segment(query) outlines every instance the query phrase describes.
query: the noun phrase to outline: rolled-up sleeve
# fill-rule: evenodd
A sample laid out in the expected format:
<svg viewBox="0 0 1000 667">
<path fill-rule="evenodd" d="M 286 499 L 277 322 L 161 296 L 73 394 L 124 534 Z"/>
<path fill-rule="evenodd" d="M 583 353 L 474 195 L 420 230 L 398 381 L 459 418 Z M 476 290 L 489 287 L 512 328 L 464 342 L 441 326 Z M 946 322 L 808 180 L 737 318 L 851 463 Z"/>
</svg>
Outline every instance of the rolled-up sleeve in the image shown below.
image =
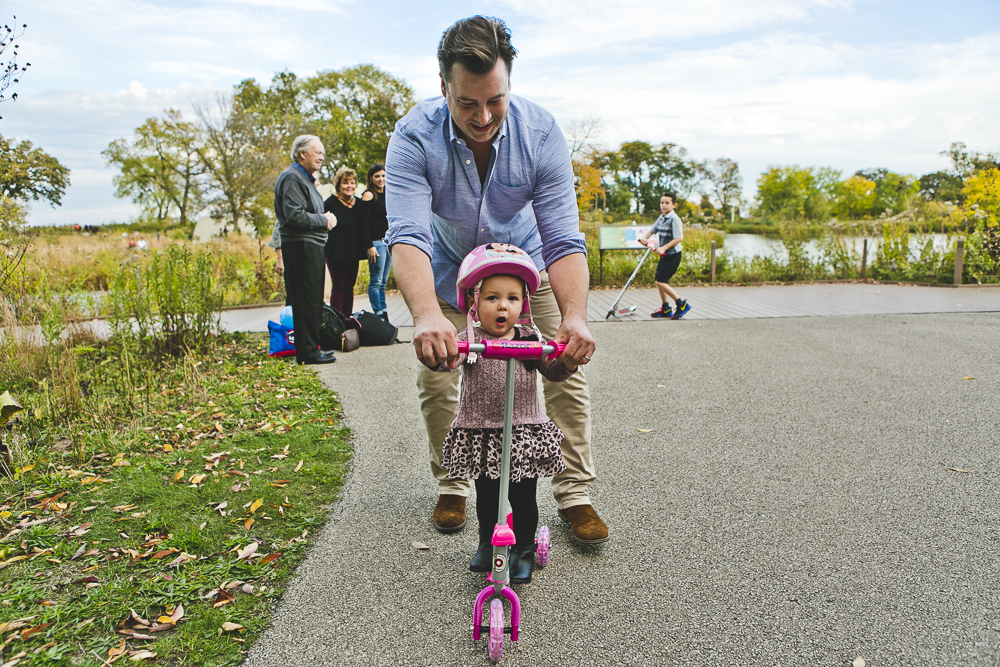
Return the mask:
<svg viewBox="0 0 1000 667">
<path fill-rule="evenodd" d="M 546 268 L 564 256 L 575 253 L 587 254 L 585 237 L 579 228 L 579 215 L 574 184 L 574 177 L 571 160 L 565 139 L 557 125 L 553 123 L 552 128 L 540 148 L 537 164 L 537 176 L 533 192 L 533 208 L 542 244 L 542 257 Z"/>
<path fill-rule="evenodd" d="M 387 183 L 385 198 L 389 226 L 386 241 L 390 248 L 396 244 L 412 245 L 423 251 L 429 258 L 433 260 L 433 239 L 431 231 L 431 208 L 432 192 L 427 175 L 427 158 L 424 147 L 418 139 L 407 132 L 401 121 L 391 136 L 387 151 L 386 165 Z"/>
</svg>

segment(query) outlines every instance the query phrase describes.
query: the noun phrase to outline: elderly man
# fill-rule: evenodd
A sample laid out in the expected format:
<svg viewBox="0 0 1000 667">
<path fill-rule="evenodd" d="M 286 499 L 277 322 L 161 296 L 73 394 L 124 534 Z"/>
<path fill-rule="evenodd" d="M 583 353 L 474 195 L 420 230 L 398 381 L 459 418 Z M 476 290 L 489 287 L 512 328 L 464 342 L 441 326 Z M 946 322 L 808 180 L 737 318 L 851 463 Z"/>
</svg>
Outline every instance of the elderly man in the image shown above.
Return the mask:
<svg viewBox="0 0 1000 667">
<path fill-rule="evenodd" d="M 503 21 L 478 16 L 458 21 L 443 34 L 438 50 L 442 97 L 421 102 L 398 122 L 388 146 L 386 203 L 390 226 L 387 243 L 391 246 L 395 276 L 414 319 L 416 354 L 425 367 L 419 371 L 418 387 L 430 448 L 431 469 L 439 484 L 439 498 L 433 514 L 436 528 L 445 533 L 464 528 L 469 481 L 451 478 L 440 464 L 442 442 L 458 410 L 458 373 L 432 373 L 428 368 L 446 362 L 453 367 L 457 359 L 457 329 L 465 326 L 465 316 L 457 309 L 456 276 L 464 256 L 475 247 L 486 242 L 510 242 L 530 253 L 542 275 L 542 285 L 530 303 L 535 322 L 547 338 L 568 344 L 566 350 L 576 364 L 587 364 L 596 346 L 585 321 L 589 278 L 585 242 L 579 226 L 571 162 L 566 143 L 551 114 L 531 102 L 509 94 L 509 76 L 515 52 Z M 575 539 L 588 544 L 608 540 L 608 529 L 591 505 L 588 488 L 596 478 L 590 450 L 590 397 L 582 371 L 563 383 L 544 383 L 547 413 L 566 436 L 561 446 L 567 470 L 551 480 L 561 519 L 570 522 Z"/>
<path fill-rule="evenodd" d="M 281 173 L 276 182 L 274 208 L 277 220 L 273 238 L 280 239 L 280 248 L 283 256 L 286 302 L 293 307 L 296 359 L 299 364 L 323 364 L 335 361 L 333 351 L 319 351 L 319 336 L 322 314 L 325 262 L 324 250 L 329 232 L 337 223 L 333 213 L 324 212 L 324 201 L 317 189 L 312 174 L 319 169 L 325 158 L 324 146 L 317 136 L 300 135 L 293 142 L 291 152 L 293 164 Z"/>
</svg>

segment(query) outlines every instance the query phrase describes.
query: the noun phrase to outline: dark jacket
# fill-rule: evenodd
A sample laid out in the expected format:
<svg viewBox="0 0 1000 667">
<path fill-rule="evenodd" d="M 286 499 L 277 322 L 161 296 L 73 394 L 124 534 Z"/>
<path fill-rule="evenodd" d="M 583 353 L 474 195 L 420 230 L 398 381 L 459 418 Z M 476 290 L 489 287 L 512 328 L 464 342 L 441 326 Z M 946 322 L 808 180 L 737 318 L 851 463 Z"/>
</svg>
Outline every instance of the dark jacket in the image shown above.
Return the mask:
<svg viewBox="0 0 1000 667">
<path fill-rule="evenodd" d="M 274 206 L 276 221 L 273 237 L 279 244 L 297 241 L 305 241 L 321 245 L 326 244 L 328 234 L 323 200 L 315 185 L 314 181 L 294 164 L 281 173 L 276 182 L 274 192 L 275 197 Z"/>
<path fill-rule="evenodd" d="M 324 205 L 324 210 L 332 213 L 337 217 L 337 225 L 329 232 L 326 244 L 326 258 L 342 261 L 359 261 L 367 258 L 367 249 L 374 246 L 369 236 L 368 221 L 370 210 L 368 202 L 364 202 L 359 198 L 355 197 L 353 207 L 346 207 L 335 194 L 327 199 Z"/>
</svg>

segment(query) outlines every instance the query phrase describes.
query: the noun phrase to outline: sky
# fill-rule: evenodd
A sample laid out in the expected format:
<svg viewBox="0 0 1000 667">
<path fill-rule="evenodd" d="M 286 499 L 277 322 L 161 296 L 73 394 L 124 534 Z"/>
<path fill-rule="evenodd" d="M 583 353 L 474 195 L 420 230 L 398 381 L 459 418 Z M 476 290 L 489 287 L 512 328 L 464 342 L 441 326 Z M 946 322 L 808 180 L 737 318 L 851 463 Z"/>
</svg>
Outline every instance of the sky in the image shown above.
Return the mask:
<svg viewBox="0 0 1000 667">
<path fill-rule="evenodd" d="M 139 212 L 129 201 L 114 198 L 113 170 L 105 165 L 100 151 L 170 107 L 193 119 L 193 103 L 205 104 L 247 77 L 266 84 L 276 72 L 288 70 L 302 76 L 369 62 L 410 83 L 420 100 L 440 94 L 435 53 L 442 32 L 455 20 L 478 13 L 505 19 L 519 54 L 512 69 L 511 91 L 546 107 L 563 127 L 588 117 L 601 119 L 600 144 L 609 149 L 631 140 L 678 143 L 696 160 L 724 157 L 738 161 L 746 197 L 754 195 L 757 177 L 771 166 L 833 167 L 846 177 L 860 169 L 880 167 L 917 176 L 949 167 L 941 152 L 957 141 L 983 152 L 1000 152 L 1000 1 L 986 0 L 944 2 L 885 0 L 621 0 L 496 0 L 492 2 L 313 0 L 0 0 L 0 22 L 29 25 L 19 42 L 19 62 L 32 64 L 15 87 L 19 99 L 0 104 L 0 136 L 33 142 L 71 169 L 71 184 L 60 207 L 33 203 L 29 220 L 34 225 L 126 223 Z"/>
</svg>

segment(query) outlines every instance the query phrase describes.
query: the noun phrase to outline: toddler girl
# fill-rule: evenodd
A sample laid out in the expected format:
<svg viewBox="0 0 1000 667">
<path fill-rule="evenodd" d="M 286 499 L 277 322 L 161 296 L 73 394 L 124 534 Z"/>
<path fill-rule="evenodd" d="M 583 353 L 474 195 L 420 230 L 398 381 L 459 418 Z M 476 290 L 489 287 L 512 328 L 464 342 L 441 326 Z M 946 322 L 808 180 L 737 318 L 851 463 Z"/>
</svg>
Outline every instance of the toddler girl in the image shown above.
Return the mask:
<svg viewBox="0 0 1000 667">
<path fill-rule="evenodd" d="M 444 441 L 442 464 L 453 477 L 476 480 L 479 545 L 468 569 L 475 572 L 489 572 L 492 564 L 492 534 L 498 516 L 504 416 L 506 360 L 460 354 L 458 367 L 462 369 L 459 412 Z M 509 569 L 511 583 L 530 583 L 534 564 L 534 541 L 538 520 L 536 493 L 537 477 L 554 476 L 565 469 L 559 447 L 564 435 L 545 414 L 536 391 L 536 370 L 551 381 L 565 381 L 577 368 L 564 354 L 558 358 L 516 362 L 509 495 L 516 545 L 510 550 Z M 529 298 L 541 281 L 531 256 L 514 245 L 493 243 L 478 247 L 469 254 L 460 266 L 457 284 L 459 309 L 468 313 L 468 327 L 457 335 L 460 341 L 479 343 L 484 339 L 543 340 L 530 318 Z M 448 372 L 447 363 L 432 370 Z M 524 315 L 527 326 L 518 323 Z"/>
</svg>

